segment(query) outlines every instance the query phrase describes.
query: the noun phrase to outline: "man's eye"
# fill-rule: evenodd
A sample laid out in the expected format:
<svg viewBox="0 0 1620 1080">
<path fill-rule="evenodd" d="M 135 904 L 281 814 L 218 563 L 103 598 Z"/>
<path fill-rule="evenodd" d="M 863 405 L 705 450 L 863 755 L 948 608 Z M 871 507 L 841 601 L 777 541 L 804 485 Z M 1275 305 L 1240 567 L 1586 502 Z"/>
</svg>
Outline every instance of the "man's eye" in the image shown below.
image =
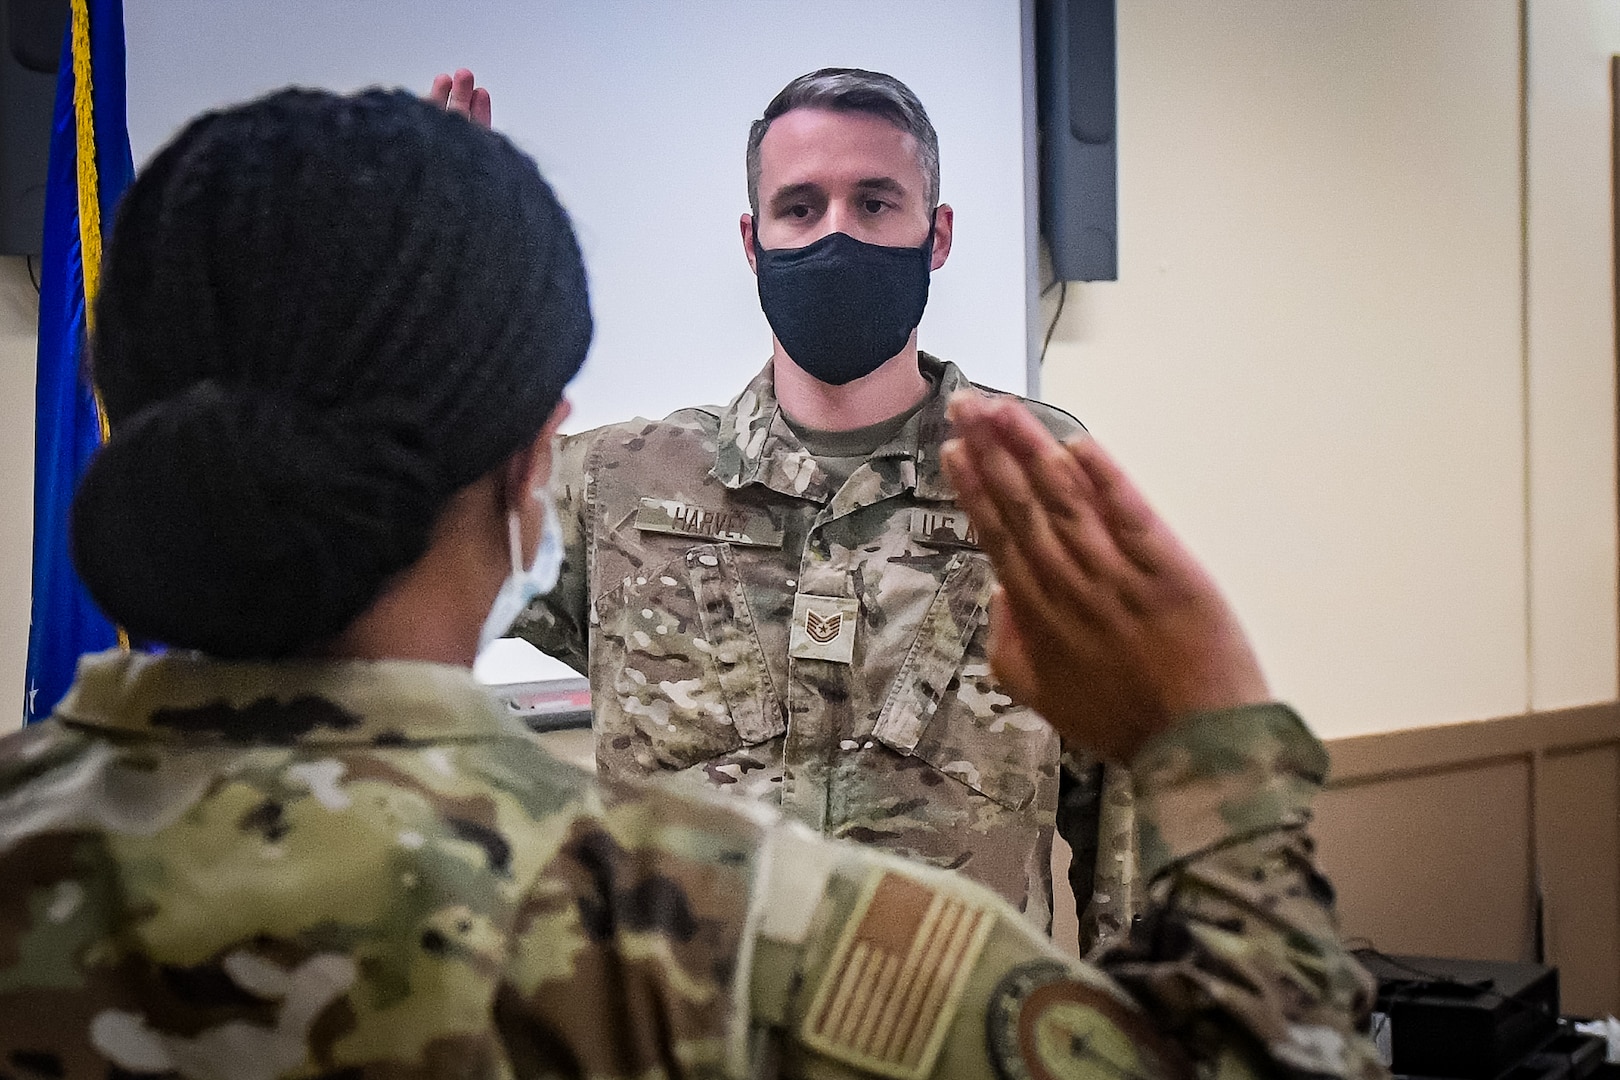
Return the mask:
<svg viewBox="0 0 1620 1080">
<path fill-rule="evenodd" d="M 808 217 L 811 212 L 808 206 L 800 204 L 793 206 L 788 209 L 788 213 L 795 218 L 803 219 Z"/>
<path fill-rule="evenodd" d="M 864 201 L 864 209 L 869 214 L 877 214 L 882 212 L 888 205 L 882 201 L 875 199 L 869 199 Z"/>
</svg>

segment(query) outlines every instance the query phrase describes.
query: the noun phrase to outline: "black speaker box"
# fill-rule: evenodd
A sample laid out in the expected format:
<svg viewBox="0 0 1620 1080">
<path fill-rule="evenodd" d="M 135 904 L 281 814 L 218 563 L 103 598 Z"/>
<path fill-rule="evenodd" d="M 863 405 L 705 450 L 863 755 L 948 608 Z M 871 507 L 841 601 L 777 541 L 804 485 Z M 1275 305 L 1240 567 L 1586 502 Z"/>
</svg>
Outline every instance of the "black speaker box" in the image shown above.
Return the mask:
<svg viewBox="0 0 1620 1080">
<path fill-rule="evenodd" d="M 1038 0 L 1036 11 L 1037 112 L 1040 137 L 1040 217 L 1042 230 L 1048 242 L 1056 281 L 1111 280 L 1118 279 L 1116 125 L 1117 118 L 1115 0 Z"/>
<path fill-rule="evenodd" d="M 1493 1080 L 1517 1066 L 1558 1032 L 1559 998 L 1557 970 L 1534 964 L 1356 953 L 1357 958 L 1378 981 L 1378 1010 L 1389 1018 L 1393 1073 L 1410 1077 L 1455 1078 L 1459 1080 Z"/>
<path fill-rule="evenodd" d="M 0 255 L 37 255 L 41 252 L 50 137 L 58 66 L 69 16 L 69 0 L 0 0 Z"/>
</svg>

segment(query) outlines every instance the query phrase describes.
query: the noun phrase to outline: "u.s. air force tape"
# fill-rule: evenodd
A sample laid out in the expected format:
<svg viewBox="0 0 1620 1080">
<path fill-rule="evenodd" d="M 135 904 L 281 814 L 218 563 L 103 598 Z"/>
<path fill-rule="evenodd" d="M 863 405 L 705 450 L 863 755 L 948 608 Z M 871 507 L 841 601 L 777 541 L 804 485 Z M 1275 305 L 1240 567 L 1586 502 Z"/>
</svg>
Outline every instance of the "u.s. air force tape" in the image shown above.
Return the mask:
<svg viewBox="0 0 1620 1080">
<path fill-rule="evenodd" d="M 967 982 L 994 923 L 995 914 L 966 897 L 943 892 L 899 874 L 888 872 L 876 876 L 865 887 L 802 1022 L 801 1037 L 808 1046 L 832 1058 L 896 1080 L 918 1080 L 931 1074 Z"/>
<path fill-rule="evenodd" d="M 956 508 L 933 507 L 929 508 L 915 508 L 910 511 L 910 525 L 909 532 L 912 539 L 925 546 L 955 548 L 979 548 L 979 539 L 976 529 L 965 511 Z"/>
<path fill-rule="evenodd" d="M 986 1037 L 999 1080 L 1077 1080 L 1104 1076 L 1119 1080 L 1150 1080 L 1190 1077 L 1194 1074 L 1185 1057 L 1141 1015 L 1107 990 L 1078 980 L 1065 964 L 1052 960 L 1037 960 L 1016 967 L 1000 980 L 990 999 L 986 1019 Z"/>
</svg>

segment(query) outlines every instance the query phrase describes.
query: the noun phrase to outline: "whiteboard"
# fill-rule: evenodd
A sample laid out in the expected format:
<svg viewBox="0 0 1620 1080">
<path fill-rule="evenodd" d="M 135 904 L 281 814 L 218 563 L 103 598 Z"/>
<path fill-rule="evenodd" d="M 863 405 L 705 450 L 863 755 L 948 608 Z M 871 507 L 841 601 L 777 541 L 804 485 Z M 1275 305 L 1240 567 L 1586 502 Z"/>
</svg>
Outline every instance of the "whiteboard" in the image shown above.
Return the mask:
<svg viewBox="0 0 1620 1080">
<path fill-rule="evenodd" d="M 597 333 L 587 365 L 572 387 L 574 431 L 637 415 L 660 417 L 681 406 L 729 401 L 767 360 L 771 341 L 739 239 L 738 216 L 747 209 L 743 157 L 749 124 L 787 80 L 821 66 L 864 66 L 896 75 L 918 92 L 940 134 L 943 198 L 957 209 L 954 250 L 935 278 L 919 337 L 921 348 L 958 363 L 974 380 L 1021 393 L 1027 390 L 1026 158 L 1021 3 L 999 0 L 689 0 L 677 3 L 618 0 L 288 0 L 255 4 L 202 0 L 134 0 L 126 5 L 129 129 L 136 162 L 143 161 L 193 114 L 292 83 L 348 90 L 381 83 L 424 91 L 436 72 L 466 65 L 493 91 L 495 124 L 535 157 L 574 218 L 589 271 Z"/>
</svg>

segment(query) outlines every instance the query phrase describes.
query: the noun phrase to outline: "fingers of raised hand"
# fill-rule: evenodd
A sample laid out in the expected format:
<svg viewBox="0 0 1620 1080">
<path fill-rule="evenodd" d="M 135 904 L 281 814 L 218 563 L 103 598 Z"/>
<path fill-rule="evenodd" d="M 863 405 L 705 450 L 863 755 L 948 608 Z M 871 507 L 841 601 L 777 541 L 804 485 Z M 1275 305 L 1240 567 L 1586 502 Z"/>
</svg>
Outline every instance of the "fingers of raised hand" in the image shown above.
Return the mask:
<svg viewBox="0 0 1620 1080">
<path fill-rule="evenodd" d="M 964 462 L 971 465 L 981 480 L 979 501 L 1020 536 L 1032 529 L 1052 530 L 1051 517 L 1062 514 L 1079 501 L 1070 487 L 1084 473 L 1063 457 L 1061 447 L 1038 425 L 1032 434 L 1019 421 L 1035 422 L 1020 407 L 997 401 L 972 401 L 959 410 L 958 426 Z M 1054 466 L 1067 475 L 1051 479 L 1043 474 Z"/>
<path fill-rule="evenodd" d="M 1047 528 L 1042 537 L 1035 534 L 1033 496 L 1019 476 L 1019 470 L 1007 464 L 1005 452 L 970 429 L 946 444 L 941 458 L 958 492 L 958 500 L 972 520 L 980 543 L 990 557 L 1002 586 L 1015 604 L 1032 615 L 1047 621 L 1061 616 L 1053 607 L 1042 580 L 1053 573 L 1050 563 L 1065 556 Z M 1025 490 L 1022 499 L 1003 490 L 1005 484 L 1022 483 Z"/>
<path fill-rule="evenodd" d="M 452 79 L 450 75 L 441 73 L 436 75 L 425 98 L 427 102 L 440 108 L 446 108 L 452 85 Z"/>
<path fill-rule="evenodd" d="M 492 101 L 488 90 L 479 87 L 474 90 L 470 106 L 469 118 L 476 124 L 486 128 L 492 127 Z"/>
<path fill-rule="evenodd" d="M 962 439 L 952 439 L 944 445 L 941 459 L 957 492 L 957 501 L 972 519 L 980 544 L 990 557 L 1002 587 L 1018 605 L 1051 619 L 1059 613 L 1048 609 L 1048 599 L 1040 581 L 1040 574 L 1022 545 L 1022 538 L 1001 512 L 1001 506 L 990 487 L 999 482 L 989 473 L 979 452 L 969 449 Z"/>
<path fill-rule="evenodd" d="M 1064 617 L 1097 618 L 1137 573 L 1117 550 L 1098 507 L 1092 482 L 1075 458 L 1018 402 L 1006 400 L 963 402 L 954 412 L 966 459 L 977 473 L 979 490 L 965 503 L 993 560 L 1001 547 L 1016 547 L 1040 580 L 1041 595 L 1058 594 Z M 1027 603 L 1022 589 L 1013 589 L 1020 604 Z"/>
<path fill-rule="evenodd" d="M 1023 464 L 1054 533 L 1080 567 L 1091 577 L 1128 590 L 1137 575 L 1121 550 L 1096 483 L 1067 446 L 1058 442 L 1025 408 L 1015 402 L 1005 401 L 986 411 L 987 418 Z"/>
<path fill-rule="evenodd" d="M 469 69 L 461 68 L 453 74 L 451 87 L 447 101 L 447 108 L 451 111 L 470 117 L 473 96 L 476 85 L 475 77 Z"/>
<path fill-rule="evenodd" d="M 477 86 L 474 74 L 467 68 L 456 69 L 453 75 L 441 74 L 435 77 L 426 98 L 429 103 L 466 117 L 475 123 L 488 128 L 491 124 L 492 114 L 491 97 L 486 89 Z"/>
<path fill-rule="evenodd" d="M 1096 504 L 1108 523 L 1117 547 L 1145 572 L 1157 572 L 1171 548 L 1179 549 L 1179 543 L 1136 486 L 1102 446 L 1093 439 L 1083 436 L 1069 440 L 1064 447 L 1088 477 L 1096 494 Z"/>
</svg>

